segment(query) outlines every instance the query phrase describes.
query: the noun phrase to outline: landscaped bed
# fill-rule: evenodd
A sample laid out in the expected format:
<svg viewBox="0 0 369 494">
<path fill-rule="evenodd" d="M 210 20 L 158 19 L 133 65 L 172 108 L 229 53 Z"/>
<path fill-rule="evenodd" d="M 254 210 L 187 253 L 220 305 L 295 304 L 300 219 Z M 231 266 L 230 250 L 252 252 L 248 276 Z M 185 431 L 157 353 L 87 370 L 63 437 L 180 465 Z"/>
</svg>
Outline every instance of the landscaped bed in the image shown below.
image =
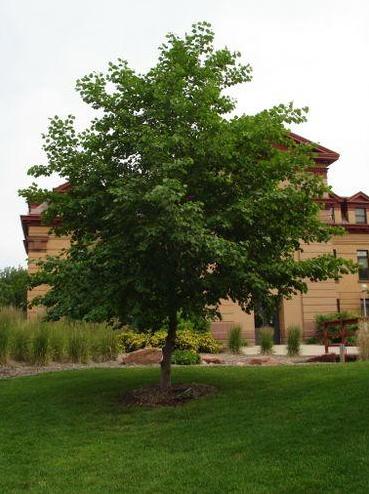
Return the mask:
<svg viewBox="0 0 369 494">
<path fill-rule="evenodd" d="M 175 367 L 173 376 L 176 383 L 201 383 L 216 387 L 218 392 L 178 407 L 140 408 L 122 405 L 122 396 L 130 390 L 158 382 L 159 368 L 142 368 L 93 369 L 4 380 L 0 381 L 0 493 L 125 493 L 129 494 L 174 493 L 287 493 L 366 492 L 369 469 L 368 383 L 369 365 L 364 362 L 347 365 L 323 365 L 258 368 L 248 367 Z"/>
<path fill-rule="evenodd" d="M 199 365 L 204 366 L 216 366 L 220 367 L 229 366 L 290 366 L 307 364 L 328 363 L 335 363 L 339 362 L 339 355 L 336 353 L 331 353 L 324 355 L 322 349 L 315 349 L 315 356 L 310 355 L 291 357 L 284 355 L 277 354 L 265 355 L 260 355 L 255 346 L 255 353 L 245 353 L 233 354 L 229 352 L 223 352 L 216 354 L 201 354 Z M 100 362 L 91 361 L 84 363 L 60 362 L 49 362 L 44 365 L 33 365 L 30 363 L 10 360 L 4 365 L 0 365 L 0 379 L 34 375 L 47 372 L 58 372 L 68 370 L 79 370 L 93 368 L 107 368 L 132 367 L 142 366 L 144 364 L 129 364 L 123 363 L 126 356 L 133 356 L 134 352 L 132 353 L 118 355 L 117 359 Z M 357 353 L 350 352 L 347 357 L 349 362 L 357 360 Z M 155 364 L 151 363 L 146 364 L 151 367 L 159 367 L 158 363 Z"/>
</svg>

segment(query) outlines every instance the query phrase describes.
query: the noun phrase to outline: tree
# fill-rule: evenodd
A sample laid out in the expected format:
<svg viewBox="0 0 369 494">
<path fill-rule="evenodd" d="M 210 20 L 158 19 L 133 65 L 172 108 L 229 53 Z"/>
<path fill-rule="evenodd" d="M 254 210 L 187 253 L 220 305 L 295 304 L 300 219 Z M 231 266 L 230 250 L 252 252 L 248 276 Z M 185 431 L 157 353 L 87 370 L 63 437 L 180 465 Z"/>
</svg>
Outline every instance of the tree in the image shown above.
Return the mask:
<svg viewBox="0 0 369 494">
<path fill-rule="evenodd" d="M 6 267 L 0 270 L 0 307 L 5 306 L 13 306 L 23 310 L 25 310 L 27 306 L 27 295 L 28 275 L 27 270 L 19 266 L 18 268 L 14 267 Z"/>
<path fill-rule="evenodd" d="M 305 279 L 320 280 L 339 276 L 352 270 L 351 263 L 329 255 L 301 261 L 295 259 L 295 251 L 301 249 L 301 242 L 326 242 L 334 230 L 320 221 L 318 200 L 328 189 L 310 170 L 314 163 L 311 148 L 292 142 L 285 124 L 305 122 L 305 111 L 282 105 L 255 115 L 232 116 L 236 103 L 227 93 L 227 88 L 251 80 L 251 66 L 240 63 L 240 54 L 226 49 L 216 50 L 213 45 L 214 34 L 208 23 L 195 24 L 183 38 L 170 33 L 161 47 L 156 65 L 144 74 L 136 74 L 123 59 L 110 64 L 106 73 L 92 73 L 77 81 L 77 89 L 84 101 L 98 112 L 88 128 L 80 132 L 75 131 L 73 116 L 52 118 L 44 141 L 48 164 L 30 167 L 29 174 L 37 178 L 57 173 L 71 184 L 68 193 L 44 190 L 35 184 L 20 193 L 31 203 L 48 202 L 43 219 L 58 235 L 71 235 L 72 245 L 61 257 L 47 259 L 33 280 L 33 286 L 43 283 L 50 284 L 50 291 L 36 301 L 45 305 L 51 318 L 118 319 L 123 323 L 135 320 L 143 328 L 155 330 L 167 322 L 168 332 L 163 352 L 161 384 L 164 389 L 170 385 L 170 361 L 177 329 L 177 315 L 215 316 L 221 299 L 229 298 L 238 302 L 245 311 L 306 290 Z"/>
</svg>

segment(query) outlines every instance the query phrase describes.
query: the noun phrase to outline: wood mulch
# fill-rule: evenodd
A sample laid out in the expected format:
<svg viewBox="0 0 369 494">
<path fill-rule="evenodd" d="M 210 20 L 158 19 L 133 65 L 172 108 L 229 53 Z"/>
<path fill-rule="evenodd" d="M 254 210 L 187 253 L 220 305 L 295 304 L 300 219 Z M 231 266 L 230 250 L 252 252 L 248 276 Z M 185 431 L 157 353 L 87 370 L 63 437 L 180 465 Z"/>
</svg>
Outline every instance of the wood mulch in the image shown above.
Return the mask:
<svg viewBox="0 0 369 494">
<path fill-rule="evenodd" d="M 69 370 L 77 370 L 91 368 L 109 368 L 120 367 L 119 361 L 109 361 L 100 363 L 92 362 L 86 364 L 78 363 L 65 363 L 51 362 L 45 366 L 39 367 L 28 364 L 11 361 L 4 366 L 0 366 L 0 379 L 35 375 L 47 372 L 53 372 Z"/>
<path fill-rule="evenodd" d="M 148 385 L 129 391 L 123 396 L 121 401 L 124 406 L 139 406 L 150 407 L 173 406 L 177 406 L 182 405 L 192 400 L 215 394 L 217 389 L 213 386 L 205 384 L 199 384 L 194 383 L 190 384 L 174 384 L 167 390 L 162 390 L 158 384 L 152 385 Z"/>
</svg>

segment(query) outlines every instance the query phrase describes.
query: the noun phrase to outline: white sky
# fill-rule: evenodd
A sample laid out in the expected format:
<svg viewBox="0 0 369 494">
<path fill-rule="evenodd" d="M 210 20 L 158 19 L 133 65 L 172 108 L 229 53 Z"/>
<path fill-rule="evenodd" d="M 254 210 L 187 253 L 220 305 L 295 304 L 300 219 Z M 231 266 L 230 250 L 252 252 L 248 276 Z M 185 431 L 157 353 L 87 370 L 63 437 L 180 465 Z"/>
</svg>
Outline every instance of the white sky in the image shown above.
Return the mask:
<svg viewBox="0 0 369 494">
<path fill-rule="evenodd" d="M 253 113 L 267 107 L 293 100 L 297 106 L 310 106 L 309 122 L 293 130 L 340 153 L 342 158 L 331 167 L 329 181 L 339 195 L 350 195 L 360 190 L 369 194 L 369 159 L 367 148 L 369 141 L 369 0 L 189 0 L 183 1 L 167 0 L 0 0 L 0 61 L 2 69 L 0 86 L 0 266 L 24 264 L 25 259 L 19 215 L 26 212 L 26 206 L 16 191 L 32 182 L 25 172 L 30 165 L 43 162 L 41 135 L 46 129 L 49 116 L 75 114 L 83 126 L 87 123 L 90 113 L 74 91 L 74 83 L 77 78 L 93 70 L 104 70 L 108 62 L 119 57 L 127 59 L 132 67 L 139 71 L 145 70 L 155 62 L 158 47 L 167 31 L 183 34 L 195 21 L 209 20 L 215 29 L 217 46 L 225 46 L 242 51 L 244 62 L 250 62 L 254 69 L 254 80 L 235 91 L 239 101 L 239 112 Z M 55 185 L 55 180 L 47 184 Z"/>
</svg>

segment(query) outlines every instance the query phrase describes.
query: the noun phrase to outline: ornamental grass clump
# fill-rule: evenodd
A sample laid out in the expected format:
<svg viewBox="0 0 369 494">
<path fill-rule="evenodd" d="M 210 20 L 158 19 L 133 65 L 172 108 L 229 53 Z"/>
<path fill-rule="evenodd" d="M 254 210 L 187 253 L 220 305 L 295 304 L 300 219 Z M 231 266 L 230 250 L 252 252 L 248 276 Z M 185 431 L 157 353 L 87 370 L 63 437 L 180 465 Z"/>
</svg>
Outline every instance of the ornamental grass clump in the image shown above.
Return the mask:
<svg viewBox="0 0 369 494">
<path fill-rule="evenodd" d="M 229 332 L 228 339 L 228 347 L 231 353 L 237 354 L 241 353 L 241 349 L 244 344 L 241 327 L 237 325 L 232 327 Z"/>
<path fill-rule="evenodd" d="M 4 307 L 0 307 L 0 323 L 2 322 L 1 321 L 8 325 L 10 329 L 21 323 L 22 323 L 26 320 L 25 317 L 25 313 L 19 309 L 16 308 L 12 306 L 2 306 Z"/>
<path fill-rule="evenodd" d="M 66 358 L 66 347 L 67 343 L 68 327 L 65 323 L 61 322 L 55 322 L 51 323 L 47 323 L 47 327 L 49 334 L 49 351 L 51 360 L 58 362 L 63 362 Z"/>
<path fill-rule="evenodd" d="M 263 327 L 265 328 L 261 328 L 259 333 L 260 335 L 260 344 L 261 354 L 266 355 L 270 355 L 273 351 L 273 346 L 274 344 L 273 339 L 274 333 L 274 329 L 270 327 Z"/>
<path fill-rule="evenodd" d="M 116 333 L 111 328 L 104 324 L 96 324 L 91 327 L 90 334 L 90 352 L 92 360 L 98 362 L 113 360 L 117 357 L 119 347 Z"/>
<path fill-rule="evenodd" d="M 31 355 L 31 360 L 34 365 L 43 366 L 47 364 L 49 360 L 49 335 L 47 327 L 43 327 L 41 326 L 38 331 L 34 335 L 32 340 Z"/>
<path fill-rule="evenodd" d="M 87 363 L 89 358 L 89 335 L 86 334 L 86 331 L 76 325 L 76 326 L 72 328 L 68 336 L 67 349 L 67 355 L 69 360 L 75 363 Z"/>
<path fill-rule="evenodd" d="M 357 343 L 359 351 L 359 354 L 360 360 L 369 360 L 369 331 L 367 328 L 363 327 L 359 330 L 358 334 Z"/>
<path fill-rule="evenodd" d="M 12 325 L 10 339 L 10 354 L 12 359 L 19 362 L 32 362 L 33 341 L 36 334 L 38 334 L 42 325 L 41 321 L 37 318 L 30 321 L 24 318 L 16 318 Z"/>
<path fill-rule="evenodd" d="M 26 362 L 30 361 L 31 350 L 32 334 L 25 325 L 19 325 L 14 331 L 11 338 L 11 358 L 16 361 L 21 362 Z"/>
<path fill-rule="evenodd" d="M 287 352 L 288 356 L 292 357 L 297 356 L 300 354 L 300 350 L 301 332 L 300 328 L 297 326 L 292 326 L 287 329 Z"/>
<path fill-rule="evenodd" d="M 0 320 L 0 365 L 4 365 L 7 363 L 9 354 L 9 346 L 10 341 L 9 334 L 9 330 L 8 326 L 5 322 Z"/>
</svg>

